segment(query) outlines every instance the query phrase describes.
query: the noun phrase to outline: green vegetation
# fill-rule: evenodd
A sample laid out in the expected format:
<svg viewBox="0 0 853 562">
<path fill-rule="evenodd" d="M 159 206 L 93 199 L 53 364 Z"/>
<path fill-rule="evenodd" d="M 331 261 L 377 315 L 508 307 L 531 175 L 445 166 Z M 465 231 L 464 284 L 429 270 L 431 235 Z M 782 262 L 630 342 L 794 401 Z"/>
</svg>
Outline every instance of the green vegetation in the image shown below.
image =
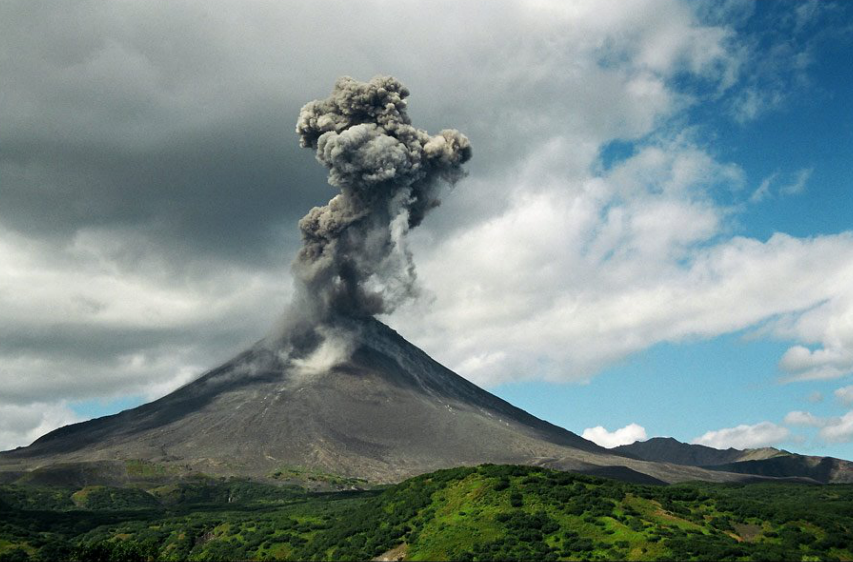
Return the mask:
<svg viewBox="0 0 853 562">
<path fill-rule="evenodd" d="M 726 485 L 697 483 L 665 487 L 644 486 L 531 467 L 485 465 L 480 467 L 451 469 L 417 477 L 383 490 L 311 492 L 299 487 L 274 486 L 237 479 L 184 481 L 149 489 L 94 486 L 77 489 L 0 486 L 0 562 L 16 560 L 368 560 L 394 549 L 410 560 L 853 560 L 853 485 L 813 486 L 789 484 Z"/>
</svg>

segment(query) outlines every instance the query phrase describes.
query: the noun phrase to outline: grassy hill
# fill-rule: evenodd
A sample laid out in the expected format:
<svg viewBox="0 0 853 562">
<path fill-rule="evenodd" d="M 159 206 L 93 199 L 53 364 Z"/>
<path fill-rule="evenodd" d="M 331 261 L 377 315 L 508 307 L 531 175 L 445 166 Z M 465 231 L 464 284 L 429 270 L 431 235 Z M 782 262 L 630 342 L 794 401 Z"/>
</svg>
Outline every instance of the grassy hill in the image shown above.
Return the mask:
<svg viewBox="0 0 853 562">
<path fill-rule="evenodd" d="M 413 478 L 387 489 L 317 493 L 294 487 L 276 487 L 243 480 L 201 479 L 148 489 L 92 486 L 79 489 L 0 486 L 0 560 L 53 559 L 108 560 L 238 560 L 242 559 L 341 560 L 370 559 L 384 554 L 388 559 L 425 560 L 655 560 L 660 559 L 853 560 L 853 485 L 815 486 L 785 484 L 645 486 L 530 467 L 486 466 L 445 470 Z"/>
</svg>

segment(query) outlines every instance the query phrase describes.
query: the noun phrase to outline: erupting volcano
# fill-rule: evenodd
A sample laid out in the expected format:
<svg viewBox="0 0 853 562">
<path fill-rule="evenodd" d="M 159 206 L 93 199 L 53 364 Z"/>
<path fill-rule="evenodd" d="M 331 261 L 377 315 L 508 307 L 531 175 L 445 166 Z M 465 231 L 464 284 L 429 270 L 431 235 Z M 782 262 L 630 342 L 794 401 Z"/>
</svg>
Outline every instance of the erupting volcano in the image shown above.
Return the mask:
<svg viewBox="0 0 853 562">
<path fill-rule="evenodd" d="M 455 130 L 445 130 L 434 136 L 412 126 L 406 111 L 407 89 L 392 77 L 378 77 L 365 84 L 350 78 L 339 79 L 330 97 L 307 104 L 301 111 L 296 129 L 302 146 L 316 150 L 317 160 L 329 169 L 329 183 L 341 190 L 327 205 L 312 209 L 299 223 L 304 243 L 293 265 L 296 295 L 273 333 L 236 358 L 159 400 L 118 414 L 61 428 L 37 440 L 31 446 L 0 454 L 0 470 L 17 471 L 67 464 L 145 460 L 181 470 L 223 475 L 266 476 L 285 466 L 387 483 L 444 467 L 485 463 L 533 464 L 608 475 L 646 482 L 694 480 L 739 480 L 746 476 L 639 460 L 616 455 L 568 431 L 538 419 L 483 390 L 445 368 L 373 317 L 391 311 L 402 301 L 417 296 L 416 272 L 405 238 L 439 203 L 440 188 L 464 178 L 462 166 L 473 155 L 467 137 Z"/>
</svg>

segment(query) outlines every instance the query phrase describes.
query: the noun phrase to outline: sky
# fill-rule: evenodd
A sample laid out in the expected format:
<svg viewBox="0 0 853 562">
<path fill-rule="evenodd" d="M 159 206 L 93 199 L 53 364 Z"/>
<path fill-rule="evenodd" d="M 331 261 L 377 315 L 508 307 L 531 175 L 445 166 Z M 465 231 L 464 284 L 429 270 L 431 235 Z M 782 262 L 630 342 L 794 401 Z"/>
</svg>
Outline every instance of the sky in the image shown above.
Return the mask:
<svg viewBox="0 0 853 562">
<path fill-rule="evenodd" d="M 853 188 L 853 4 L 845 2 L 511 1 L 472 2 L 308 1 L 7 1 L 0 3 L 0 426 L 0 450 L 25 445 L 53 428 L 129 408 L 169 393 L 268 334 L 292 295 L 291 261 L 300 245 L 297 219 L 335 194 L 310 151 L 300 149 L 294 126 L 302 104 L 328 95 L 338 76 L 394 75 L 410 89 L 409 113 L 416 125 L 432 132 L 455 127 L 470 137 L 474 154 L 465 179 L 443 195 L 443 202 L 410 237 L 421 295 L 381 319 L 450 369 L 534 414 L 609 447 L 658 435 L 718 447 L 779 447 L 798 452 L 853 459 Z"/>
</svg>

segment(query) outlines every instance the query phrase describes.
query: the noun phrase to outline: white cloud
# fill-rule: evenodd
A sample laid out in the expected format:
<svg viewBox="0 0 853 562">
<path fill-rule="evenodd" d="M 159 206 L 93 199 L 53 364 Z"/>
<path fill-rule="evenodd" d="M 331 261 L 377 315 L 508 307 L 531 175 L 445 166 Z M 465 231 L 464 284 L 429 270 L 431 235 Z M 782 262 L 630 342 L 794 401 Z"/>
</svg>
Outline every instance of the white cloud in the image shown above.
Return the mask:
<svg viewBox="0 0 853 562">
<path fill-rule="evenodd" d="M 838 284 L 840 280 L 828 279 L 821 282 L 823 287 L 816 287 L 818 293 L 825 288 L 824 299 L 801 314 L 784 315 L 771 325 L 774 334 L 782 338 L 803 342 L 788 349 L 780 361 L 780 368 L 787 373 L 787 380 L 815 380 L 840 378 L 853 372 L 853 289 Z M 841 270 L 853 274 L 853 262 L 845 250 L 837 257 L 826 256 L 826 259 L 837 259 Z"/>
<path fill-rule="evenodd" d="M 845 443 L 853 441 L 853 410 L 841 416 L 823 418 L 815 416 L 810 413 L 801 411 L 793 411 L 786 415 L 783 422 L 789 425 L 820 428 L 816 437 L 826 443 Z M 835 394 L 842 402 L 848 405 L 852 402 L 853 394 L 853 386 L 838 389 Z"/>
<path fill-rule="evenodd" d="M 853 441 L 853 411 L 849 411 L 844 416 L 828 419 L 826 425 L 820 430 L 819 435 L 824 441 L 832 443 L 845 443 Z"/>
<path fill-rule="evenodd" d="M 849 405 L 853 404 L 853 384 L 848 386 L 842 387 L 834 391 L 834 396 L 845 405 Z"/>
<path fill-rule="evenodd" d="M 788 425 L 815 427 L 821 427 L 827 424 L 825 420 L 805 411 L 792 411 L 787 414 L 782 422 Z"/>
<path fill-rule="evenodd" d="M 732 428 L 726 428 L 714 431 L 709 431 L 700 437 L 693 439 L 690 443 L 703 445 L 721 449 L 733 448 L 740 449 L 759 448 L 773 446 L 783 442 L 790 438 L 791 434 L 787 428 L 766 421 L 753 425 L 742 425 Z"/>
<path fill-rule="evenodd" d="M 623 445 L 627 445 L 639 441 L 643 441 L 647 439 L 646 429 L 636 423 L 632 423 L 624 427 L 611 432 L 607 431 L 603 426 L 598 426 L 591 428 L 587 428 L 582 432 L 582 437 L 606 448 L 611 448 Z"/>
<path fill-rule="evenodd" d="M 778 233 L 765 242 L 747 238 L 718 238 L 725 229 L 726 210 L 707 200 L 706 191 L 738 184 L 736 171 L 718 164 L 696 148 L 679 144 L 645 149 L 607 174 L 542 185 L 512 197 L 509 209 L 445 241 L 418 235 L 413 245 L 419 260 L 421 280 L 434 298 L 430 306 L 401 311 L 389 321 L 441 360 L 482 385 L 531 376 L 555 380 L 586 380 L 605 366 L 655 344 L 712 337 L 770 321 L 764 329 L 770 336 L 803 341 L 825 341 L 826 348 L 804 357 L 800 350 L 790 351 L 780 364 L 789 379 L 817 378 L 813 368 L 829 365 L 838 369 L 820 376 L 839 376 L 846 371 L 853 343 L 846 319 L 852 313 L 853 237 L 848 233 L 801 240 Z M 503 357 L 504 361 L 471 361 L 471 357 Z"/>
<path fill-rule="evenodd" d="M 780 368 L 790 373 L 794 373 L 790 380 L 815 380 L 840 378 L 850 373 L 853 366 L 853 356 L 850 349 L 844 348 L 835 348 L 811 350 L 801 345 L 797 345 L 788 349 L 780 361 Z"/>
<path fill-rule="evenodd" d="M 806 397 L 807 401 L 811 402 L 812 403 L 819 403 L 823 401 L 824 397 L 822 393 L 818 391 L 813 391 Z"/>
</svg>

